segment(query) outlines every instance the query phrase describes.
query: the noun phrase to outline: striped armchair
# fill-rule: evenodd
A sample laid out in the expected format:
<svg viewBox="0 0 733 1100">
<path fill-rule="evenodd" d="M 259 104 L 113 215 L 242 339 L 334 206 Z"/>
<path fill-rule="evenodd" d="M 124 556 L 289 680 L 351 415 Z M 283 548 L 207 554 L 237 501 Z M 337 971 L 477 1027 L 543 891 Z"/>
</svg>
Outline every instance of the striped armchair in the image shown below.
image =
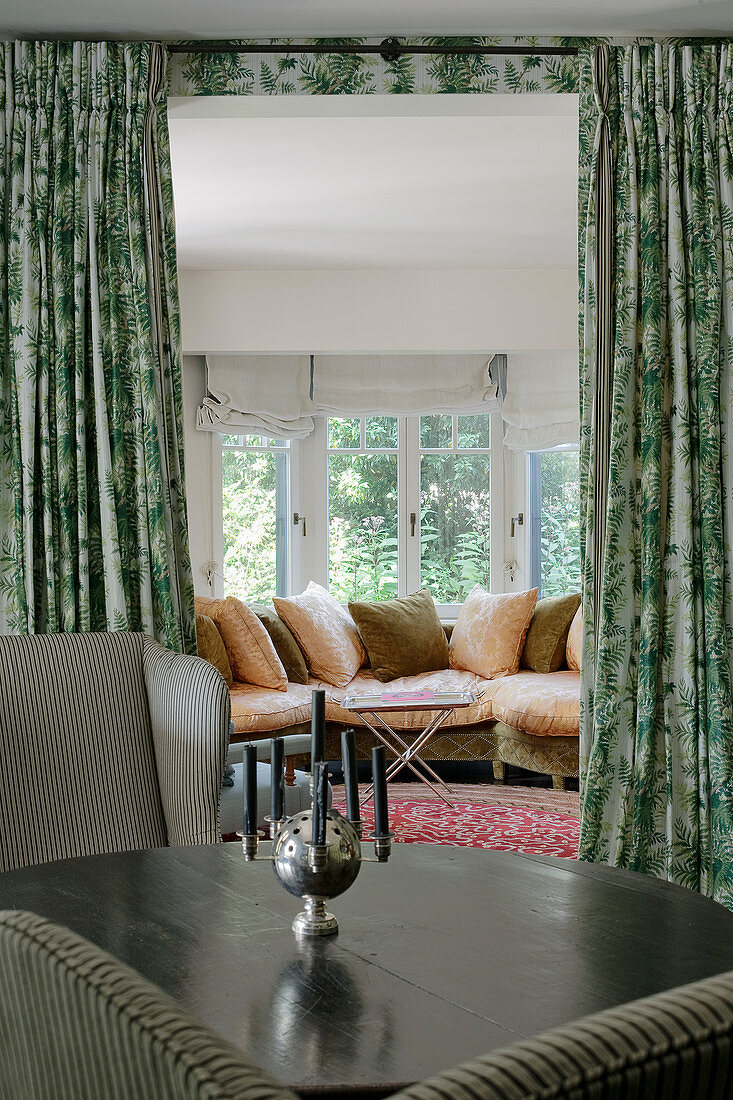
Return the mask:
<svg viewBox="0 0 733 1100">
<path fill-rule="evenodd" d="M 0 1097 L 16 1100 L 248 1100 L 296 1100 L 293 1094 L 246 1061 L 242 1054 L 184 1012 L 167 996 L 132 970 L 72 932 L 24 911 L 0 912 Z"/>
<path fill-rule="evenodd" d="M 218 807 L 228 741 L 229 693 L 221 675 L 207 661 L 168 651 L 140 633 L 103 633 L 0 636 L 0 871 L 72 856 L 164 846 L 214 843 L 219 841 Z"/>
<path fill-rule="evenodd" d="M 73 933 L 27 912 L 0 912 L 0 1096 L 21 1100 L 173 1100 L 228 1098 L 232 1100 L 295 1100 L 294 1094 L 247 1061 L 243 1054 L 182 1011 L 171 999 L 127 967 Z M 393 1095 L 391 1100 L 719 1100 L 733 1097 L 733 971 L 598 1014 L 491 1053 Z"/>
<path fill-rule="evenodd" d="M 390 1100 L 730 1100 L 733 1096 L 733 972 L 729 972 L 592 1015 L 485 1055 L 395 1094 Z"/>
</svg>

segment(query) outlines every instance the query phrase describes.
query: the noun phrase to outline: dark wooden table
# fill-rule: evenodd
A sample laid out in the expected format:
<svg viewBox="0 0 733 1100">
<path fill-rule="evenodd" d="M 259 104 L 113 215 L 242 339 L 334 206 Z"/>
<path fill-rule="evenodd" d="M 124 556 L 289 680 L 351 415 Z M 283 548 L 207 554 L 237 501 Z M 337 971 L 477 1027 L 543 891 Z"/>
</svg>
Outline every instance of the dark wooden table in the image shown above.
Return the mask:
<svg viewBox="0 0 733 1100">
<path fill-rule="evenodd" d="M 338 936 L 303 943 L 296 941 L 289 927 L 299 903 L 279 886 L 268 862 L 244 864 L 238 844 L 87 857 L 10 872 L 0 876 L 0 908 L 26 908 L 74 929 L 138 970 L 277 1078 L 303 1093 L 363 1087 L 379 1095 L 512 1041 L 603 1008 L 733 968 L 733 913 L 691 891 L 631 873 L 564 860 L 434 845 L 396 845 L 388 865 L 365 864 L 354 886 L 331 904 L 341 924 Z"/>
</svg>

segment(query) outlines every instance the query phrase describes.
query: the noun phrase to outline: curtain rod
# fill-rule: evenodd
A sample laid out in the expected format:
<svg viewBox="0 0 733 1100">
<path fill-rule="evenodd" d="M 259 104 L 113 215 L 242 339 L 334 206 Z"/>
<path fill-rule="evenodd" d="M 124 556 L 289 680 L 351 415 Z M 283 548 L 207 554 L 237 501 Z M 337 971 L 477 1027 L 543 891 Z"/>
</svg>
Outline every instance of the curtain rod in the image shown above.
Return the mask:
<svg viewBox="0 0 733 1100">
<path fill-rule="evenodd" d="M 377 54 L 387 61 L 394 61 L 404 55 L 436 55 L 443 56 L 466 55 L 472 56 L 491 55 L 552 56 L 575 56 L 579 50 L 575 46 L 544 46 L 508 45 L 486 46 L 462 45 L 450 46 L 401 43 L 395 38 L 388 38 L 377 44 L 299 44 L 249 43 L 244 45 L 231 42 L 199 42 L 189 45 L 180 43 L 167 45 L 170 53 L 201 53 L 205 54 L 222 53 L 241 54 L 254 53 L 303 54 L 345 54 L 354 55 Z"/>
</svg>

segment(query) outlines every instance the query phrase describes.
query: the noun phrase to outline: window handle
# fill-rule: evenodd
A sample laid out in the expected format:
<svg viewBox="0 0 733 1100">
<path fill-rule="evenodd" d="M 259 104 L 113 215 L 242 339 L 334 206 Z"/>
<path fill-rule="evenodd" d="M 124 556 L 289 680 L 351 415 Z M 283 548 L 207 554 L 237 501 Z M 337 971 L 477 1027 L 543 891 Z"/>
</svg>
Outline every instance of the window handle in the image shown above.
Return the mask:
<svg viewBox="0 0 733 1100">
<path fill-rule="evenodd" d="M 524 517 L 522 511 L 516 516 L 511 518 L 511 538 L 515 538 L 515 525 L 524 526 Z"/>
<path fill-rule="evenodd" d="M 416 513 L 411 511 L 410 516 L 410 533 L 411 537 L 415 537 L 416 525 Z"/>
<path fill-rule="evenodd" d="M 302 523 L 302 537 L 306 537 L 306 515 L 300 515 L 297 511 L 293 515 L 293 524 L 297 526 L 298 524 Z"/>
</svg>

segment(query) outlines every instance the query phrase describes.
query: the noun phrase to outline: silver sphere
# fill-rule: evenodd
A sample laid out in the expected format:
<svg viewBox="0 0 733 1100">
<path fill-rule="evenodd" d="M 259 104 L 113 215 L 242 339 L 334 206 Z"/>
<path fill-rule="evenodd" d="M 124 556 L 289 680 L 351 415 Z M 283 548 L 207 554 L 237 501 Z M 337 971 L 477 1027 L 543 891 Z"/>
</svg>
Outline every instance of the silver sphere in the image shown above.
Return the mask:
<svg viewBox="0 0 733 1100">
<path fill-rule="evenodd" d="M 309 847 L 312 835 L 312 811 L 302 811 L 285 821 L 279 831 L 273 847 L 273 866 L 275 874 L 285 889 L 297 897 L 309 896 L 323 898 L 332 898 L 341 894 L 353 884 L 359 872 L 361 863 L 361 848 L 358 835 L 351 823 L 332 808 L 327 812 L 326 831 L 326 856 L 324 866 L 314 871 L 309 862 Z"/>
</svg>

